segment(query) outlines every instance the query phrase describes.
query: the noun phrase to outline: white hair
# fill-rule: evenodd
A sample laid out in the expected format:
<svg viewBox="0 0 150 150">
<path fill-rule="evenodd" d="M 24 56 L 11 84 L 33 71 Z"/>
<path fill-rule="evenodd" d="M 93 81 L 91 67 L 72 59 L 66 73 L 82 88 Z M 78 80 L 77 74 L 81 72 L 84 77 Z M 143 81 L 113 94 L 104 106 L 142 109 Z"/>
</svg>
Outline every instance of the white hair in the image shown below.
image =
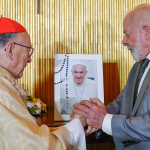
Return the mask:
<svg viewBox="0 0 150 150">
<path fill-rule="evenodd" d="M 72 69 L 73 71 L 73 67 L 76 65 L 83 65 L 85 68 L 86 71 L 86 65 L 83 63 L 79 61 L 77 62 L 75 62 L 72 67 Z"/>
</svg>

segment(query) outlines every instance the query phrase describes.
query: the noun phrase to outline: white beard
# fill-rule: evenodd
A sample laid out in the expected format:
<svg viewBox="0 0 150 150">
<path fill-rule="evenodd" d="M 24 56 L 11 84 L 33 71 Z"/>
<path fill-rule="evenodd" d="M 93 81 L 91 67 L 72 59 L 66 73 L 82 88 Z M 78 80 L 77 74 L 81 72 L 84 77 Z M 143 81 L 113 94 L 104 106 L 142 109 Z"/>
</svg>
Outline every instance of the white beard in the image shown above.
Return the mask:
<svg viewBox="0 0 150 150">
<path fill-rule="evenodd" d="M 131 53 L 135 61 L 139 62 L 140 60 L 140 56 L 138 50 L 136 48 L 132 48 L 132 49 Z"/>
<path fill-rule="evenodd" d="M 128 50 L 132 50 L 131 53 L 135 61 L 139 62 L 141 59 L 141 55 L 138 53 L 143 50 L 141 49 L 143 49 L 141 44 L 139 40 L 136 41 L 138 42 L 136 42 L 134 47 L 128 46 L 127 45 Z"/>
</svg>

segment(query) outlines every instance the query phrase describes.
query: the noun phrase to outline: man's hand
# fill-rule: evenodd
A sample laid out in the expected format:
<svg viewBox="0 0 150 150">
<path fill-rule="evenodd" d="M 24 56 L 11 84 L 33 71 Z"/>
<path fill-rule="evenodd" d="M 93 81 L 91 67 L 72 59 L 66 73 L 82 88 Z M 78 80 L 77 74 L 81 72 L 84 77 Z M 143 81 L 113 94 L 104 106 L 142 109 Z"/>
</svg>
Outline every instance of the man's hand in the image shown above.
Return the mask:
<svg viewBox="0 0 150 150">
<path fill-rule="evenodd" d="M 85 128 L 87 124 L 86 125 L 86 121 L 85 118 L 81 117 L 79 118 L 83 127 L 84 128 Z"/>
<path fill-rule="evenodd" d="M 85 136 L 87 136 L 93 133 L 94 132 L 95 132 L 99 129 L 94 128 L 90 126 L 86 126 L 85 130 L 84 128 Z"/>
<path fill-rule="evenodd" d="M 84 117 L 85 119 L 86 117 L 86 123 L 90 126 L 97 129 L 101 129 L 102 128 L 102 124 L 105 116 L 107 113 L 107 111 L 104 104 L 98 99 L 96 98 L 91 98 L 90 101 L 86 100 L 82 100 L 79 105 L 78 103 L 77 103 L 73 105 L 74 109 L 72 111 L 74 116 L 74 114 Z"/>
<path fill-rule="evenodd" d="M 71 121 L 75 118 L 79 118 L 81 122 L 81 123 L 83 126 L 85 134 L 85 136 L 87 136 L 94 132 L 95 132 L 99 129 L 93 128 L 92 127 L 87 125 L 86 122 L 85 118 L 84 118 L 80 116 L 75 114 L 71 114 L 70 117 L 71 117 L 70 121 Z"/>
<path fill-rule="evenodd" d="M 68 121 L 71 121 L 75 118 L 80 118 L 81 116 L 74 114 L 70 114 L 70 120 Z"/>
<path fill-rule="evenodd" d="M 70 117 L 72 119 L 68 120 L 71 121 L 75 118 L 79 118 L 81 123 L 84 129 L 86 126 L 87 126 L 85 118 L 84 118 L 80 116 L 75 114 L 71 114 Z"/>
</svg>

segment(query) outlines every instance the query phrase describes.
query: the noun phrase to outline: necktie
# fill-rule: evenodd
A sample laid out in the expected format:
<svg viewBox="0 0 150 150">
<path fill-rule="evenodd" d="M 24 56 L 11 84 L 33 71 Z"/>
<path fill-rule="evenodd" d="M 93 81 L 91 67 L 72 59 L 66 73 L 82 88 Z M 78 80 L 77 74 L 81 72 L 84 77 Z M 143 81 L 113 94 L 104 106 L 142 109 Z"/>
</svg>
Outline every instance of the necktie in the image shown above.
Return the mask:
<svg viewBox="0 0 150 150">
<path fill-rule="evenodd" d="M 137 98 L 138 89 L 140 82 L 141 79 L 146 67 L 147 67 L 147 66 L 149 62 L 149 58 L 148 60 L 147 58 L 143 60 L 141 64 L 137 78 L 136 83 L 134 95 L 133 105 L 133 107 Z"/>
</svg>

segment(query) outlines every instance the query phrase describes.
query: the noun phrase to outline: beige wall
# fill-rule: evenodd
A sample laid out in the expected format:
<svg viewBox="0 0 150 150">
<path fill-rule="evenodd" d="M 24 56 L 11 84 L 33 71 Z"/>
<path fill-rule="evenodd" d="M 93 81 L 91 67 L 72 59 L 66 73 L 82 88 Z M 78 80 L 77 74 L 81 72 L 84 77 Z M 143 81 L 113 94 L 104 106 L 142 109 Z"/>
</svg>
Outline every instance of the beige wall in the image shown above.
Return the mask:
<svg viewBox="0 0 150 150">
<path fill-rule="evenodd" d="M 37 0 L 0 0 L 0 16 L 2 13 L 3 17 L 8 17 L 15 20 L 19 22 L 26 27 L 31 37 L 32 44 L 35 49 L 35 51 L 32 57 L 32 63 L 28 65 L 24 73 L 23 78 L 18 81 L 23 85 L 23 87 L 29 90 L 31 94 L 35 95 L 40 98 L 49 105 L 50 109 L 54 110 L 53 109 L 53 96 L 54 62 L 54 54 L 68 53 L 73 54 L 103 54 L 103 62 L 117 62 L 119 70 L 120 76 L 120 86 L 122 90 L 126 82 L 129 71 L 134 63 L 134 61 L 132 57 L 126 48 L 122 46 L 121 42 L 123 37 L 122 25 L 122 21 L 125 13 L 131 9 L 139 4 L 143 3 L 150 2 L 150 0 L 41 0 L 41 13 L 37 15 Z M 51 122 L 52 120 L 48 121 Z"/>
</svg>

